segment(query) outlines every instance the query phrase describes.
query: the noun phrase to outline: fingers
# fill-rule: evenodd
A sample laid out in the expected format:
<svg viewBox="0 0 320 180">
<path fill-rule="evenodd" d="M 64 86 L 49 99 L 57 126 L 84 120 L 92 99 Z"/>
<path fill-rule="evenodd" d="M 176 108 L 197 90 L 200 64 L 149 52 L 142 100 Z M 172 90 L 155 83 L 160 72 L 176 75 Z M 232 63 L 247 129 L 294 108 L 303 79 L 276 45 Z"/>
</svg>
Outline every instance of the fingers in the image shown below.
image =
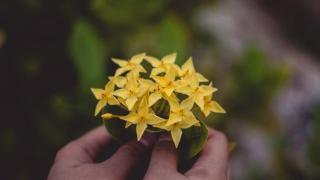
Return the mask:
<svg viewBox="0 0 320 180">
<path fill-rule="evenodd" d="M 153 134 L 147 134 L 145 133 L 142 138 L 139 142 L 135 141 L 131 141 L 126 144 L 122 145 L 116 152 L 114 155 L 104 162 L 103 162 L 99 165 L 103 166 L 106 170 L 111 169 L 112 169 L 112 173 L 114 178 L 117 179 L 121 179 L 126 177 L 143 156 L 150 147 L 154 144 L 158 137 Z"/>
<path fill-rule="evenodd" d="M 89 132 L 78 139 L 71 142 L 64 147 L 58 152 L 56 157 L 56 161 L 64 161 L 70 163 L 92 163 L 101 150 L 105 148 L 108 143 L 111 142 L 111 138 L 104 127 L 100 125 L 100 127 L 94 129 Z"/>
<path fill-rule="evenodd" d="M 167 134 L 162 134 L 159 139 L 154 148 L 152 153 L 150 162 L 149 167 L 146 174 L 145 179 L 168 179 L 167 176 L 170 177 L 175 177 L 181 175 L 177 172 L 177 168 L 178 158 L 177 151 L 169 135 Z"/>
<path fill-rule="evenodd" d="M 197 179 L 195 178 L 202 179 L 227 179 L 227 171 L 228 167 L 227 163 L 228 159 L 228 150 L 227 146 L 228 142 L 227 139 L 223 133 L 210 129 L 209 130 L 209 135 L 207 143 L 203 150 L 201 155 L 200 157 L 190 170 L 185 174 L 187 177 Z"/>
</svg>

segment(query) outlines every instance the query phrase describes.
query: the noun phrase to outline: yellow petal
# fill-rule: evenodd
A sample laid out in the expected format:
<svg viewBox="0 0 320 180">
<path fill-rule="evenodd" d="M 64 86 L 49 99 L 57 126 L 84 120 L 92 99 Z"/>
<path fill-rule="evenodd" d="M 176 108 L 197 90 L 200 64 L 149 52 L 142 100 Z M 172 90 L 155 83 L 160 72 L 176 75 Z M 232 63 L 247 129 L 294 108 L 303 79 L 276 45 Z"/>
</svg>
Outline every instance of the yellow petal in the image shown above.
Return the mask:
<svg viewBox="0 0 320 180">
<path fill-rule="evenodd" d="M 166 126 L 169 126 L 175 123 L 182 121 L 182 116 L 180 116 L 180 115 L 175 113 L 171 113 L 168 120 L 166 124 Z"/>
<path fill-rule="evenodd" d="M 211 102 L 213 94 L 211 94 L 207 96 L 204 96 L 204 101 L 207 102 Z"/>
<path fill-rule="evenodd" d="M 158 124 L 166 121 L 166 119 L 164 119 L 155 115 L 156 114 L 150 114 L 149 113 L 148 118 L 147 120 L 148 124 L 155 125 L 153 124 Z"/>
<path fill-rule="evenodd" d="M 179 143 L 181 139 L 182 134 L 182 130 L 178 127 L 174 127 L 171 131 L 171 136 L 176 148 L 178 148 Z"/>
<path fill-rule="evenodd" d="M 147 117 L 149 113 L 149 109 L 148 102 L 146 96 L 144 96 L 141 101 L 138 109 L 138 114 L 143 117 Z"/>
<path fill-rule="evenodd" d="M 137 140 L 139 141 L 141 138 L 144 132 L 147 127 L 147 124 L 145 123 L 138 123 L 136 126 Z"/>
<path fill-rule="evenodd" d="M 138 99 L 136 96 L 132 96 L 130 97 L 126 100 L 126 104 L 129 111 L 133 108 Z"/>
<path fill-rule="evenodd" d="M 165 69 L 158 67 L 157 68 L 153 68 L 151 72 L 150 76 L 155 76 L 161 73 L 165 72 Z"/>
<path fill-rule="evenodd" d="M 178 100 L 176 96 L 175 98 L 175 94 L 174 96 L 173 94 L 167 99 L 170 106 L 170 111 L 175 112 L 180 110 L 180 105 Z"/>
<path fill-rule="evenodd" d="M 165 78 L 168 80 L 166 81 L 171 81 L 171 82 L 175 81 L 176 75 L 175 69 L 174 68 L 170 68 L 168 72 L 166 73 Z"/>
<path fill-rule="evenodd" d="M 112 60 L 113 62 L 121 67 L 123 67 L 127 65 L 128 65 L 128 61 L 120 59 L 112 58 Z"/>
<path fill-rule="evenodd" d="M 207 86 L 203 85 L 201 86 L 200 87 L 200 91 L 202 96 L 208 96 L 212 94 L 213 92 L 217 91 L 217 89 L 210 86 Z"/>
<path fill-rule="evenodd" d="M 127 76 L 127 80 L 126 89 L 133 91 L 134 91 L 136 90 L 138 86 L 138 82 L 136 77 L 135 77 L 134 73 L 129 73 Z"/>
<path fill-rule="evenodd" d="M 140 86 L 137 91 L 139 93 L 135 94 L 139 97 L 141 97 L 146 94 L 149 88 L 145 86 Z"/>
<path fill-rule="evenodd" d="M 140 65 L 138 65 L 132 70 L 137 72 L 134 72 L 138 74 L 136 75 L 139 75 L 139 72 L 147 73 L 146 69 L 142 66 Z"/>
<path fill-rule="evenodd" d="M 162 58 L 162 60 L 166 65 L 166 63 L 170 64 L 174 64 L 176 59 L 176 55 L 178 54 L 175 53 L 171 53 L 173 54 L 170 54 Z"/>
<path fill-rule="evenodd" d="M 105 92 L 104 91 L 103 89 L 91 88 L 91 90 L 94 95 L 96 99 L 100 100 L 101 99 L 101 95 Z"/>
<path fill-rule="evenodd" d="M 145 56 L 146 61 L 150 63 L 152 66 L 153 67 L 159 67 L 161 63 L 157 58 L 150 56 Z"/>
<path fill-rule="evenodd" d="M 204 106 L 204 109 L 202 111 L 206 118 L 207 117 L 210 115 L 211 111 L 209 107 Z"/>
<path fill-rule="evenodd" d="M 126 83 L 127 83 L 127 79 L 126 78 L 122 76 L 118 76 L 114 77 L 110 76 L 109 79 L 109 80 L 114 82 L 118 87 L 123 88 Z"/>
<path fill-rule="evenodd" d="M 120 103 L 119 102 L 114 96 L 110 95 L 108 98 L 108 104 L 113 105 L 119 105 Z"/>
<path fill-rule="evenodd" d="M 204 97 L 199 95 L 197 96 L 195 96 L 194 99 L 195 102 L 200 108 L 202 111 L 204 108 Z"/>
<path fill-rule="evenodd" d="M 120 119 L 124 120 L 133 124 L 136 124 L 139 120 L 139 116 L 135 113 L 129 113 L 129 114 L 125 116 L 121 116 Z"/>
<path fill-rule="evenodd" d="M 146 79 L 142 79 L 142 78 L 138 80 L 141 85 L 144 86 L 150 87 L 155 86 L 155 84 L 152 80 Z"/>
<path fill-rule="evenodd" d="M 173 94 L 174 88 L 175 87 L 167 87 L 163 89 L 165 93 L 167 96 L 171 96 L 172 92 Z"/>
<path fill-rule="evenodd" d="M 115 85 L 112 81 L 109 81 L 105 86 L 105 91 L 106 95 L 110 94 L 114 89 Z"/>
<path fill-rule="evenodd" d="M 192 75 L 190 76 L 191 80 L 190 78 L 190 83 L 189 84 L 191 88 L 195 88 L 194 89 L 199 87 L 199 81 L 195 75 Z"/>
<path fill-rule="evenodd" d="M 194 92 L 195 91 L 191 88 L 187 86 L 180 86 L 181 87 L 177 87 L 175 90 L 175 92 L 187 95 L 189 96 L 193 94 Z"/>
<path fill-rule="evenodd" d="M 106 106 L 107 102 L 105 99 L 103 99 L 99 101 L 96 106 L 95 111 L 95 117 L 98 113 L 99 115 L 99 113 L 102 109 L 103 108 Z"/>
<path fill-rule="evenodd" d="M 115 76 L 118 76 L 130 70 L 131 69 L 127 66 L 123 66 L 125 67 L 118 68 L 115 73 Z"/>
<path fill-rule="evenodd" d="M 209 80 L 205 78 L 202 74 L 198 73 L 196 73 L 197 78 L 199 81 L 200 82 L 208 82 Z"/>
<path fill-rule="evenodd" d="M 130 62 L 136 64 L 140 64 L 142 62 L 146 55 L 146 53 L 139 53 L 141 54 L 137 54 L 133 56 L 130 60 Z"/>
<path fill-rule="evenodd" d="M 151 94 L 150 94 L 149 98 L 148 102 L 149 100 L 149 105 L 148 103 L 149 107 L 150 107 L 156 103 L 156 102 L 162 98 L 162 96 L 160 92 L 155 92 Z"/>
<path fill-rule="evenodd" d="M 125 101 L 126 100 L 120 97 L 117 98 L 117 99 L 120 103 L 121 104 L 125 106 L 126 107 Z"/>
<path fill-rule="evenodd" d="M 194 104 L 194 98 L 190 97 L 188 97 L 188 98 L 182 101 L 180 107 L 182 109 L 191 110 Z"/>
<path fill-rule="evenodd" d="M 119 89 L 115 91 L 112 93 L 112 94 L 116 96 L 120 97 L 124 99 L 127 99 L 130 93 L 129 92 L 127 89 Z"/>
<path fill-rule="evenodd" d="M 157 124 L 153 124 L 152 126 L 158 128 L 163 129 L 167 131 L 171 131 L 172 127 L 173 126 L 168 126 L 164 125 L 167 123 L 165 121 Z"/>
<path fill-rule="evenodd" d="M 167 85 L 167 81 L 164 77 L 156 76 L 151 77 L 156 81 L 156 84 L 157 82 L 160 86 L 165 87 Z"/>
<path fill-rule="evenodd" d="M 191 126 L 195 125 L 196 124 L 199 122 L 191 111 L 189 111 L 185 113 L 185 117 L 183 118 L 183 122 L 189 124 Z"/>
<path fill-rule="evenodd" d="M 133 124 L 127 121 L 125 125 L 125 128 L 127 128 Z"/>
<path fill-rule="evenodd" d="M 181 70 L 182 68 L 183 73 L 187 73 L 187 72 L 191 73 L 195 71 L 192 58 L 191 56 L 187 61 L 183 64 Z"/>
<path fill-rule="evenodd" d="M 211 110 L 216 113 L 226 113 L 226 112 L 216 101 L 212 101 L 211 106 Z"/>
</svg>

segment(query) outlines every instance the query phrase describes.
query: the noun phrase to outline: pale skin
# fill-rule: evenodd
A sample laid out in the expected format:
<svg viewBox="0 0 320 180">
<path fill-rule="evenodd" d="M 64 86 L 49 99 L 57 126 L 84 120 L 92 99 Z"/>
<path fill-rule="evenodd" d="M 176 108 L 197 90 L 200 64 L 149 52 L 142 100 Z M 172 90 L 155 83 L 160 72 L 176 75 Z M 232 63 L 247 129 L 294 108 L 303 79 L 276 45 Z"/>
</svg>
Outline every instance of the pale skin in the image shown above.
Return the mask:
<svg viewBox="0 0 320 180">
<path fill-rule="evenodd" d="M 178 161 L 177 151 L 173 143 L 167 135 L 163 135 L 159 138 L 148 136 L 143 136 L 141 142 L 131 141 L 123 145 L 109 158 L 102 162 L 95 162 L 96 157 L 106 149 L 110 144 L 111 138 L 104 127 L 98 127 L 78 139 L 71 142 L 58 151 L 55 160 L 48 176 L 48 180 L 116 180 L 130 179 L 127 177 L 134 167 L 139 165 L 141 158 L 148 150 L 152 151 L 148 168 L 144 176 L 144 180 L 223 180 L 228 179 L 228 155 L 227 140 L 223 133 L 209 128 L 209 135 L 208 140 L 199 158 L 191 168 L 190 170 L 183 174 L 177 171 Z"/>
</svg>

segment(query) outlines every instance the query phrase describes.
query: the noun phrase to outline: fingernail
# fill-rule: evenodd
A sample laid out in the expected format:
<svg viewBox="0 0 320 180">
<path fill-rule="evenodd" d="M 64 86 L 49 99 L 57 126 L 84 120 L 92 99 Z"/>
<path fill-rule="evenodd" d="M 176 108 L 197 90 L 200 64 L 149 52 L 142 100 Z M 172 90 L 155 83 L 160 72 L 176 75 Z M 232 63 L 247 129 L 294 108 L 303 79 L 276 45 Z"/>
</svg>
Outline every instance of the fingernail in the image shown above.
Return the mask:
<svg viewBox="0 0 320 180">
<path fill-rule="evenodd" d="M 155 143 L 157 139 L 157 135 L 153 133 L 145 133 L 142 138 L 141 138 L 139 142 L 145 146 L 145 147 L 149 147 L 153 145 Z"/>
<path fill-rule="evenodd" d="M 165 133 L 161 134 L 159 138 L 159 142 L 162 141 L 172 141 L 171 137 L 168 133 Z"/>
</svg>

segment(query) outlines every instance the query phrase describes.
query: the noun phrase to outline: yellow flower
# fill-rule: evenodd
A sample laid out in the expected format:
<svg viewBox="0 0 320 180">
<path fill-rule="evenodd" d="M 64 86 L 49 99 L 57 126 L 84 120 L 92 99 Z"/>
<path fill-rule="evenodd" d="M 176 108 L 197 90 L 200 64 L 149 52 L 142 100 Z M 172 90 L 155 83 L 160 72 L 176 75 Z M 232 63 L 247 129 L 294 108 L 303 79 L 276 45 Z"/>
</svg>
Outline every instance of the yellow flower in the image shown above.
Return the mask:
<svg viewBox="0 0 320 180">
<path fill-rule="evenodd" d="M 169 118 L 165 125 L 168 126 L 169 126 L 176 123 L 182 122 L 191 126 L 196 124 L 199 123 L 199 122 L 194 115 L 191 110 L 193 106 L 192 102 L 190 99 L 186 99 L 184 100 L 180 103 L 174 95 L 173 95 L 169 97 L 168 100 L 170 107 L 170 111 Z"/>
<path fill-rule="evenodd" d="M 208 96 L 205 96 L 204 99 L 204 109 L 202 111 L 206 117 L 212 112 L 219 113 L 226 113 L 226 112 L 216 101 L 212 101 L 212 94 Z"/>
<path fill-rule="evenodd" d="M 147 90 L 146 88 L 142 86 L 138 86 L 138 82 L 137 77 L 135 77 L 133 73 L 129 73 L 127 76 L 127 83 L 125 87 L 126 88 L 115 90 L 112 94 L 119 97 L 123 98 L 125 100 L 125 104 L 129 111 L 133 108 L 135 104 L 142 95 L 144 95 Z"/>
<path fill-rule="evenodd" d="M 147 90 L 148 88 L 149 94 L 148 103 L 149 107 L 150 107 L 155 104 L 158 100 L 160 100 L 163 96 L 161 92 L 161 88 L 159 84 L 153 82 L 153 81 L 145 79 L 139 79 L 140 84 L 141 86 L 146 88 Z"/>
<path fill-rule="evenodd" d="M 166 56 L 165 56 L 160 60 L 154 57 L 150 56 L 146 56 L 145 59 L 151 64 L 153 68 L 150 75 L 151 77 L 157 75 L 161 73 L 167 72 L 170 68 L 174 68 L 177 72 L 179 69 L 179 68 L 175 63 L 176 57 L 176 53 L 173 53 Z"/>
<path fill-rule="evenodd" d="M 122 119 L 130 123 L 129 125 L 131 124 L 135 124 L 136 125 L 136 129 L 137 139 L 140 140 L 142 136 L 148 125 L 148 124 L 153 125 L 160 123 L 164 121 L 165 120 L 155 115 L 149 107 L 148 105 L 146 96 L 144 96 L 141 101 L 139 105 L 127 115 L 125 116 L 121 116 L 120 119 Z"/>
<path fill-rule="evenodd" d="M 120 76 L 110 76 L 108 77 L 109 81 L 112 81 L 117 87 L 121 88 L 125 87 L 124 86 L 127 82 L 127 81 L 126 77 Z"/>
<path fill-rule="evenodd" d="M 189 85 L 187 86 L 183 86 L 176 89 L 175 91 L 179 93 L 184 94 L 189 96 L 188 99 L 190 99 L 192 106 L 194 102 L 201 108 L 199 109 L 203 110 L 204 108 L 204 97 L 207 96 L 208 96 L 214 92 L 218 90 L 217 89 L 212 87 L 210 82 L 210 85 L 199 85 L 199 79 L 195 76 L 193 76 L 189 81 Z"/>
<path fill-rule="evenodd" d="M 175 82 L 176 76 L 175 70 L 173 68 L 169 68 L 171 69 L 163 76 L 154 76 L 152 77 L 155 81 L 157 83 L 160 85 L 161 89 L 165 94 L 165 95 L 169 97 L 173 92 L 176 88 L 177 87 L 177 83 Z"/>
<path fill-rule="evenodd" d="M 129 61 L 120 59 L 112 58 L 112 61 L 121 67 L 117 69 L 115 73 L 115 76 L 118 76 L 128 71 L 132 71 L 135 74 L 142 72 L 147 72 L 141 64 L 146 55 L 145 53 L 141 53 L 141 54 L 134 55 Z"/>
<path fill-rule="evenodd" d="M 119 103 L 117 99 L 112 95 L 112 91 L 114 90 L 114 86 L 115 86 L 113 82 L 111 81 L 110 81 L 106 84 L 105 89 L 90 88 L 93 93 L 96 99 L 99 100 L 96 106 L 95 111 L 95 115 L 97 115 L 101 110 L 101 109 L 107 105 L 107 103 L 111 105 L 118 105 Z"/>
<path fill-rule="evenodd" d="M 155 127 L 166 130 L 166 131 L 170 131 L 171 136 L 176 148 L 178 148 L 178 146 L 180 142 L 182 134 L 182 129 L 186 129 L 191 127 L 192 125 L 182 121 L 173 124 L 169 126 L 166 126 L 166 122 L 163 122 L 153 125 Z M 195 124 L 196 126 L 200 126 L 199 124 Z"/>
<path fill-rule="evenodd" d="M 200 82 L 206 82 L 208 81 L 203 75 L 199 73 L 195 70 L 193 62 L 192 57 L 191 57 L 184 63 L 179 71 L 179 75 L 186 84 L 188 84 L 189 79 L 195 76 L 198 80 Z"/>
</svg>

